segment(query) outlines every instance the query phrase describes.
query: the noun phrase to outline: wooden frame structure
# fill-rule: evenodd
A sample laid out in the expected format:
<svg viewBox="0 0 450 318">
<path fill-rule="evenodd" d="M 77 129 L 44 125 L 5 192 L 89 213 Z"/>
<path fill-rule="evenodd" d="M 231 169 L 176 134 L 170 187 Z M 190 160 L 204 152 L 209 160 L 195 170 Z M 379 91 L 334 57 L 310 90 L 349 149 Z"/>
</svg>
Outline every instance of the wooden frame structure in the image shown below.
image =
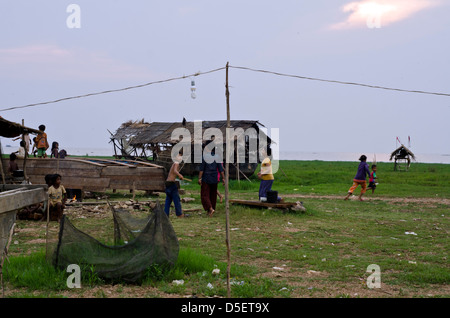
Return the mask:
<svg viewBox="0 0 450 318">
<path fill-rule="evenodd" d="M 401 146 L 396 149 L 392 152 L 389 160 L 395 159 L 394 160 L 394 171 L 408 171 L 410 167 L 411 161 L 411 159 L 415 160 L 415 155 L 406 147 L 402 144 Z"/>
</svg>

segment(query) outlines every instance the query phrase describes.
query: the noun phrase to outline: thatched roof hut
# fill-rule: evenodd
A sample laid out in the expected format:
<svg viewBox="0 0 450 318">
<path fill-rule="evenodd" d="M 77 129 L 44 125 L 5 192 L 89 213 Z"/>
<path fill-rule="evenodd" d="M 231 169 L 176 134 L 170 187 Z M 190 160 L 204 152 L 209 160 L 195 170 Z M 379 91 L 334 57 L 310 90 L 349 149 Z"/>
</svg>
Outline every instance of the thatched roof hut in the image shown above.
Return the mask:
<svg viewBox="0 0 450 318">
<path fill-rule="evenodd" d="M 172 139 L 172 132 L 178 128 L 184 128 L 188 130 L 191 136 L 191 143 L 194 144 L 194 130 L 200 124 L 197 122 L 184 120 L 177 122 L 154 122 L 148 123 L 143 120 L 134 122 L 129 121 L 121 125 L 114 134 L 111 134 L 111 142 L 113 142 L 115 151 L 115 156 L 127 158 L 153 160 L 151 161 L 162 160 L 170 161 L 170 151 L 174 145 L 179 142 Z M 264 126 L 256 120 L 231 120 L 230 123 L 232 129 L 242 128 L 244 132 L 252 128 L 258 136 L 266 138 L 268 149 L 273 141 L 259 128 Z M 218 121 L 201 121 L 202 132 L 202 136 L 206 129 L 211 128 L 215 128 L 220 131 L 224 140 L 226 135 L 227 120 L 220 120 Z M 248 173 L 253 171 L 255 167 L 252 165 Z M 163 161 L 157 163 L 164 165 Z"/>
<path fill-rule="evenodd" d="M 414 153 L 402 144 L 401 145 L 401 146 L 396 149 L 392 152 L 389 160 L 395 159 L 394 170 L 400 170 L 405 167 L 405 170 L 408 170 L 410 166 L 411 159 L 416 160 Z"/>
<path fill-rule="evenodd" d="M 39 130 L 33 129 L 14 122 L 9 121 L 1 117 L 0 118 L 0 136 L 8 138 L 12 138 L 17 137 L 23 134 L 39 134 Z"/>
<path fill-rule="evenodd" d="M 119 129 L 110 138 L 117 140 L 124 138 L 131 138 L 129 144 L 136 147 L 142 146 L 148 144 L 156 144 L 161 143 L 170 144 L 175 143 L 171 137 L 173 131 L 177 128 L 187 128 L 193 137 L 194 133 L 195 122 L 157 122 L 149 123 L 142 120 L 134 122 L 130 121 L 123 123 Z M 231 128 L 242 128 L 245 130 L 249 128 L 254 128 L 259 134 L 260 132 L 259 126 L 264 126 L 256 120 L 232 120 L 230 123 Z M 210 128 L 218 128 L 224 137 L 226 134 L 227 123 L 226 119 L 221 121 L 202 121 L 202 129 L 204 130 Z M 267 137 L 269 142 L 271 138 Z"/>
<path fill-rule="evenodd" d="M 12 138 L 17 137 L 24 134 L 39 134 L 39 130 L 33 129 L 14 122 L 9 121 L 5 119 L 0 116 L 0 136 L 8 138 Z M 6 181 L 2 160 L 2 156 L 3 156 L 1 148 L 1 142 L 0 145 L 0 172 L 2 179 L 4 185 Z M 25 162 L 23 166 L 24 175 L 26 176 L 25 167 Z"/>
</svg>

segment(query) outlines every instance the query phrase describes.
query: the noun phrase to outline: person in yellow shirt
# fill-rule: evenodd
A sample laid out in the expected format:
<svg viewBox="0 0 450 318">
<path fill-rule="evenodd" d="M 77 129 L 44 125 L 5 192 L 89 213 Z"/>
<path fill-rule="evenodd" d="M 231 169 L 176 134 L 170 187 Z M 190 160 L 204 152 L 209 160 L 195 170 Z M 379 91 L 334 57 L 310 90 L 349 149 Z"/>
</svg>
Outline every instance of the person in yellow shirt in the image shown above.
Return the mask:
<svg viewBox="0 0 450 318">
<path fill-rule="evenodd" d="M 261 169 L 259 173 L 258 174 L 258 178 L 262 180 L 261 181 L 259 191 L 259 199 L 262 203 L 267 201 L 267 192 L 271 190 L 274 181 L 274 177 L 272 173 L 272 165 L 270 157 L 270 147 L 267 152 L 263 150 L 261 154 L 265 157 L 263 160 L 261 164 Z"/>
<path fill-rule="evenodd" d="M 58 174 L 53 175 L 53 176 L 51 185 L 48 190 L 49 198 L 49 203 L 50 221 L 56 221 L 60 222 L 65 207 L 65 203 L 67 199 L 67 194 L 65 189 L 63 185 L 61 185 L 61 176 Z"/>
</svg>

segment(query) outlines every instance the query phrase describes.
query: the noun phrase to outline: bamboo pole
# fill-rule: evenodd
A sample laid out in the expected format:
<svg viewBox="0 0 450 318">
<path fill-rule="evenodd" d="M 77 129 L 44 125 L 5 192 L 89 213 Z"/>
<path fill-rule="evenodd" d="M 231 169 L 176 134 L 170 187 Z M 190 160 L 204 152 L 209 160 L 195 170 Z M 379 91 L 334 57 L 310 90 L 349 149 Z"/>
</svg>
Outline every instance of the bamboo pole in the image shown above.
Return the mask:
<svg viewBox="0 0 450 318">
<path fill-rule="evenodd" d="M 28 154 L 27 146 L 25 138 L 25 133 L 22 133 L 22 141 L 24 141 L 25 145 L 24 147 L 25 151 L 25 152 L 23 163 L 23 167 L 24 179 L 28 184 L 28 177 L 26 171 L 26 166 Z M 22 125 L 24 128 L 24 119 L 22 119 Z"/>
<path fill-rule="evenodd" d="M 226 142 L 226 151 L 225 174 L 225 195 L 226 217 L 226 235 L 227 257 L 227 297 L 230 298 L 230 266 L 231 258 L 230 235 L 230 228 L 229 205 L 229 143 L 230 113 L 229 97 L 228 76 L 229 63 L 227 61 L 226 68 L 226 99 L 227 119 Z"/>
<path fill-rule="evenodd" d="M 233 164 L 236 168 L 238 172 L 244 176 L 249 182 L 253 182 L 241 171 L 240 171 L 239 167 L 235 164 Z"/>
<path fill-rule="evenodd" d="M 3 184 L 6 184 L 5 175 L 3 167 L 3 156 L 1 146 L 1 141 L 0 143 L 0 167 L 2 179 Z"/>
<path fill-rule="evenodd" d="M 237 158 L 235 166 L 236 168 L 236 176 L 239 184 L 240 182 L 240 175 L 239 171 L 240 173 L 239 164 L 239 149 L 238 151 L 239 147 L 237 141 L 236 142 L 236 148 L 235 146 L 236 152 L 236 160 Z"/>
<path fill-rule="evenodd" d="M 47 200 L 46 213 L 47 217 L 46 224 L 46 256 L 47 260 L 49 256 L 48 254 L 48 250 L 49 232 L 50 212 L 50 198 L 47 190 Z"/>
</svg>

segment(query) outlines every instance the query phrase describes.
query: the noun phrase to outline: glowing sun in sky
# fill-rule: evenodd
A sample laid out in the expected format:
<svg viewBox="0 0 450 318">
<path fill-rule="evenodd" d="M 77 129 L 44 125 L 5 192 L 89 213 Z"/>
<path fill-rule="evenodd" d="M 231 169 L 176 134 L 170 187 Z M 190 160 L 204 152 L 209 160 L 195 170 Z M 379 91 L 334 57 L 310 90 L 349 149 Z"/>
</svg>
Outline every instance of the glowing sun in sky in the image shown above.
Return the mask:
<svg viewBox="0 0 450 318">
<path fill-rule="evenodd" d="M 342 7 L 342 11 L 350 14 L 345 21 L 332 25 L 332 29 L 342 29 L 360 27 L 378 27 L 385 26 L 409 18 L 414 14 L 425 9 L 432 7 L 440 3 L 438 1 L 428 0 L 361 0 L 348 3 Z"/>
</svg>

